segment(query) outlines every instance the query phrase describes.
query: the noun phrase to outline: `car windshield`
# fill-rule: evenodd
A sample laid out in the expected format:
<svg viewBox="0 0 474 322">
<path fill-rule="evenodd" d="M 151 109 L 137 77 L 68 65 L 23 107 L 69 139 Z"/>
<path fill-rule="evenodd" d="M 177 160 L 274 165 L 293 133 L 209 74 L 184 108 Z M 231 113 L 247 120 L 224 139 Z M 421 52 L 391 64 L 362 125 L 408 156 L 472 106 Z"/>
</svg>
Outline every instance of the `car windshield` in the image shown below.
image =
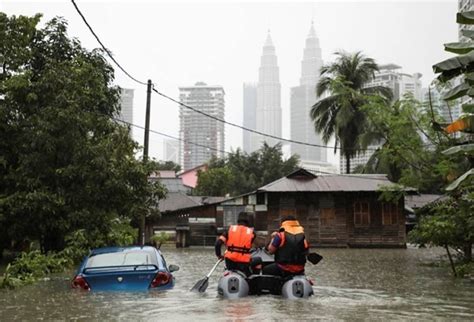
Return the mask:
<svg viewBox="0 0 474 322">
<path fill-rule="evenodd" d="M 131 252 L 124 252 L 110 253 L 98 254 L 94 256 L 90 257 L 87 263 L 86 268 L 90 268 L 112 266 L 142 265 L 157 265 L 156 258 L 150 253 L 142 251 L 133 251 Z"/>
</svg>

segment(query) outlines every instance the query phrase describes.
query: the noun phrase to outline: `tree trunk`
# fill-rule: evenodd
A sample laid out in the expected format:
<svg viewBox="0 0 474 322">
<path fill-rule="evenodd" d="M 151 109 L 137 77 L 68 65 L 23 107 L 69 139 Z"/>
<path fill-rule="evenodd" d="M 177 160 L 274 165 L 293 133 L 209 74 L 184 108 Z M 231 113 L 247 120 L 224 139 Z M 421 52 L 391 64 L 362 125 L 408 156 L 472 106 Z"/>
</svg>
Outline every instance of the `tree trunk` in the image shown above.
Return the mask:
<svg viewBox="0 0 474 322">
<path fill-rule="evenodd" d="M 449 248 L 447 244 L 445 244 L 445 248 L 447 252 L 449 260 L 450 260 L 450 262 L 454 276 L 457 277 L 457 273 L 453 262 L 451 254 L 449 250 Z"/>
<path fill-rule="evenodd" d="M 346 157 L 346 174 L 350 174 L 351 170 L 350 172 L 350 156 L 349 158 L 346 154 L 345 159 Z"/>
<path fill-rule="evenodd" d="M 464 259 L 469 262 L 472 261 L 472 245 L 473 244 L 469 243 L 463 246 Z"/>
</svg>

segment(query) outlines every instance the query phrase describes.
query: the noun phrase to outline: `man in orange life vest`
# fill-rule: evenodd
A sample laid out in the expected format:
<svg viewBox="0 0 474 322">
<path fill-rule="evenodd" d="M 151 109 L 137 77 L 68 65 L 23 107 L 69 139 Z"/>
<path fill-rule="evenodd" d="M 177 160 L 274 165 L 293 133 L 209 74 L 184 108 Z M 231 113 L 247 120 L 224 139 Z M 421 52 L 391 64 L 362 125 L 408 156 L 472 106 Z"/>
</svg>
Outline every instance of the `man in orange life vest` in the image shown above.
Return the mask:
<svg viewBox="0 0 474 322">
<path fill-rule="evenodd" d="M 263 268 L 263 274 L 270 275 L 286 276 L 304 274 L 304 269 L 309 248 L 309 245 L 305 238 L 303 227 L 299 223 L 292 215 L 281 219 L 281 227 L 279 231 L 272 234 L 272 239 L 268 247 L 268 252 L 275 255 L 275 262 Z"/>
<path fill-rule="evenodd" d="M 227 270 L 238 270 L 250 276 L 249 266 L 251 259 L 250 249 L 255 238 L 255 234 L 253 228 L 250 228 L 247 213 L 241 212 L 238 217 L 237 225 L 231 225 L 226 233 L 225 231 L 217 240 L 215 246 L 215 253 L 218 258 L 225 258 L 225 262 Z M 223 257 L 221 254 L 221 249 L 222 243 L 226 245 L 227 249 Z"/>
</svg>

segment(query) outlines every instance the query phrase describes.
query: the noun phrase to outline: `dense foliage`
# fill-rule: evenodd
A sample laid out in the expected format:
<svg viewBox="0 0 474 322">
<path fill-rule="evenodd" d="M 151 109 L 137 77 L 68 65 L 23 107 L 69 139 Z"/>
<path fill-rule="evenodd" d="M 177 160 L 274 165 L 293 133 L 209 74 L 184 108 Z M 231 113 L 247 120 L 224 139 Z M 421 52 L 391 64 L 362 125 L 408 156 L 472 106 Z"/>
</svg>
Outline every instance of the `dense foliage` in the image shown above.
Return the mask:
<svg viewBox="0 0 474 322">
<path fill-rule="evenodd" d="M 375 142 L 380 142 L 382 146 L 373 153 L 367 164 L 358 172 L 367 173 L 382 173 L 387 174 L 390 180 L 407 186 L 415 188 L 424 193 L 442 193 L 446 184 L 457 175 L 464 172 L 466 165 L 458 158 L 451 158 L 440 153 L 451 144 L 450 138 L 446 135 L 435 132 L 432 127 L 432 121 L 441 119 L 428 105 L 419 103 L 409 95 L 401 100 L 393 103 L 388 103 L 384 100 L 374 97 L 368 99 L 368 103 L 361 108 L 369 121 L 364 133 L 360 136 L 360 140 L 369 144 Z"/>
<path fill-rule="evenodd" d="M 272 147 L 265 143 L 262 148 L 250 154 L 244 153 L 239 150 L 228 154 L 225 159 L 214 159 L 209 162 L 209 167 L 208 171 L 198 173 L 198 184 L 195 191 L 196 195 L 223 196 L 228 194 L 234 196 L 253 191 L 262 186 L 290 173 L 296 169 L 299 161 L 298 157 L 295 154 L 286 160 L 283 159 L 283 155 L 280 143 Z"/>
<path fill-rule="evenodd" d="M 32 283 L 42 278 L 46 278 L 49 274 L 54 273 L 62 272 L 70 268 L 78 263 L 89 253 L 90 249 L 101 247 L 109 245 L 124 246 L 133 244 L 137 237 L 137 229 L 132 228 L 127 221 L 114 220 L 111 224 L 111 229 L 107 235 L 101 234 L 92 234 L 83 229 L 74 232 L 66 236 L 66 246 L 61 252 L 49 252 L 43 255 L 39 250 L 35 250 L 28 252 L 22 252 L 12 263 L 8 264 L 5 273 L 0 281 L 0 288 L 14 288 Z"/>
<path fill-rule="evenodd" d="M 165 192 L 160 183 L 149 183 L 147 177 L 157 166 L 152 162 L 144 163 L 134 158 L 138 146 L 132 140 L 128 129 L 113 121 L 113 116 L 119 112 L 119 87 L 113 87 L 114 73 L 100 50 L 87 51 L 78 41 L 67 36 L 67 23 L 62 19 L 56 18 L 46 23 L 43 28 L 37 28 L 41 17 L 7 16 L 0 12 L 0 138 L 0 224 L 2 237 L 7 236 L 6 241 L 39 240 L 42 252 L 64 249 L 67 234 L 83 229 L 88 237 L 107 236 L 112 231 L 113 223 L 118 220 L 134 220 L 142 214 L 151 213 Z"/>
<path fill-rule="evenodd" d="M 175 163 L 172 161 L 158 161 L 156 166 L 157 168 L 157 170 L 171 170 L 177 172 L 178 172 L 181 170 L 181 166 L 180 165 Z"/>
</svg>

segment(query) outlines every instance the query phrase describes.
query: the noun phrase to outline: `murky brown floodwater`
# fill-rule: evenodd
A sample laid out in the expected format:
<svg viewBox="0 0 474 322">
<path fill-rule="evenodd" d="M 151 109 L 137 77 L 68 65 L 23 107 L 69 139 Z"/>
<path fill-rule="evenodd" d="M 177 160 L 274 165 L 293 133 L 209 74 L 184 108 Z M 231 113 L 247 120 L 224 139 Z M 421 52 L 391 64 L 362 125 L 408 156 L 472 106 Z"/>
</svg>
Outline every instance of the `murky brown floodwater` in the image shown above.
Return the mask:
<svg viewBox="0 0 474 322">
<path fill-rule="evenodd" d="M 215 273 L 205 294 L 190 293 L 189 289 L 206 274 L 215 262 L 212 249 L 163 249 L 168 264 L 177 264 L 182 268 L 175 274 L 176 284 L 174 289 L 166 292 L 126 293 L 87 293 L 70 290 L 69 279 L 73 273 L 54 277 L 47 281 L 13 291 L 0 291 L 0 321 L 41 319 L 50 320 L 168 320 L 282 320 L 339 319 L 356 320 L 367 319 L 430 320 L 437 319 L 474 320 L 474 282 L 469 280 L 454 280 L 447 269 L 424 265 L 445 254 L 439 249 L 419 249 L 393 250 L 371 249 L 323 249 L 318 252 L 324 256 L 324 260 L 316 266 L 307 265 L 307 273 L 315 282 L 315 296 L 307 300 L 291 301 L 272 296 L 251 297 L 233 301 L 219 299 L 216 295 L 216 283 L 220 272 Z"/>
</svg>

